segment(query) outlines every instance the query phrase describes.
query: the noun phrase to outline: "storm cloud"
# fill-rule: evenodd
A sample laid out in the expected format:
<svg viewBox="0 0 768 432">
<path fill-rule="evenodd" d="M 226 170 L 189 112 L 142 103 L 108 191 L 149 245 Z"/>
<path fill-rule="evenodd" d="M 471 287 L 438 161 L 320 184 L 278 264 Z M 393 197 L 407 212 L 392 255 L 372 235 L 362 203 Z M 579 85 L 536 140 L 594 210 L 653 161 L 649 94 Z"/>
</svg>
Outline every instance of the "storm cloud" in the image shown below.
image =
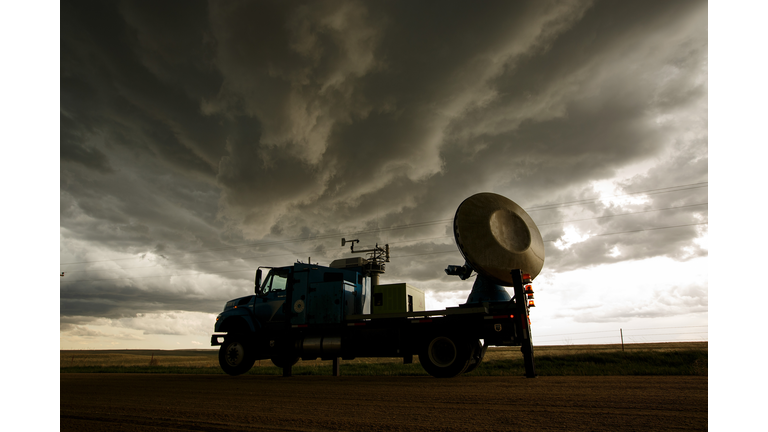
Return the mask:
<svg viewBox="0 0 768 432">
<path fill-rule="evenodd" d="M 464 263 L 452 240 L 451 220 L 460 202 L 478 192 L 498 192 L 529 211 L 543 234 L 547 255 L 541 280 L 574 270 L 658 258 L 682 263 L 707 257 L 708 114 L 707 3 L 694 1 L 569 2 L 359 1 L 160 2 L 70 1 L 61 2 L 60 153 L 61 335 L 97 336 L 87 325 L 97 318 L 153 334 L 179 334 L 179 330 L 141 319 L 141 314 L 168 317 L 215 314 L 226 300 L 253 292 L 253 272 L 260 265 L 286 265 L 298 260 L 325 263 L 349 255 L 339 239 L 360 237 L 361 245 L 390 244 L 393 258 L 383 278 L 416 283 L 436 299 L 464 299 L 469 286 L 444 274 L 445 265 Z M 665 314 L 707 313 L 707 280 L 675 287 L 675 306 L 647 298 L 606 305 L 573 321 L 603 322 L 647 314 L 629 311 L 631 305 Z M 570 317 L 585 304 L 564 305 L 558 317 Z"/>
</svg>

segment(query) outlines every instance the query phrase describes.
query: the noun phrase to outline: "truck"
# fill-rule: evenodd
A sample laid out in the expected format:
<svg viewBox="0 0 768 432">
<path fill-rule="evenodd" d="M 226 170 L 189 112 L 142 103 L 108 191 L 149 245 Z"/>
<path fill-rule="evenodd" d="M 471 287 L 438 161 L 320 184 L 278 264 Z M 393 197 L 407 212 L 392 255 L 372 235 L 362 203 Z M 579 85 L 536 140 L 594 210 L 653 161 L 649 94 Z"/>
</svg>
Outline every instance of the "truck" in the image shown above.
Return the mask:
<svg viewBox="0 0 768 432">
<path fill-rule="evenodd" d="M 278 367 L 283 368 L 283 376 L 291 376 L 291 367 L 300 360 L 333 360 L 333 375 L 340 375 L 340 361 L 363 357 L 401 357 L 405 364 L 412 363 L 415 355 L 426 372 L 436 378 L 448 378 L 472 371 L 481 363 L 489 346 L 520 346 L 524 358 L 527 377 L 535 377 L 529 315 L 532 293 L 530 276 L 519 269 L 511 269 L 510 274 L 513 280 L 514 296 L 505 301 L 482 301 L 432 311 L 404 310 L 399 312 L 371 313 L 373 300 L 384 287 L 376 283 L 385 266 L 379 258 L 366 259 L 358 258 L 335 260 L 328 266 L 299 262 L 285 267 L 259 268 L 256 272 L 254 294 L 229 301 L 216 320 L 211 346 L 219 346 L 219 362 L 224 372 L 232 376 L 247 373 L 257 360 L 269 359 Z M 445 273 L 452 274 L 467 273 L 468 266 L 449 266 Z"/>
<path fill-rule="evenodd" d="M 340 361 L 363 357 L 385 357 L 402 358 L 404 363 L 413 363 L 415 355 L 426 372 L 437 378 L 454 377 L 478 368 L 489 346 L 519 346 L 523 355 L 526 377 L 535 377 L 529 308 L 534 306 L 531 282 L 543 267 L 544 247 L 540 232 L 531 218 L 522 208 L 507 198 L 497 194 L 485 192 L 466 198 L 458 208 L 453 223 L 454 239 L 466 262 L 462 266 L 450 265 L 444 271 L 465 281 L 476 275 L 467 303 L 441 310 L 423 310 L 423 292 L 405 283 L 381 285 L 379 281 L 390 258 L 389 246 L 354 251 L 354 245 L 360 241 L 342 239 L 341 244 L 351 243 L 350 252 L 367 254 L 367 258 L 359 257 L 336 259 L 327 266 L 301 262 L 281 267 L 259 267 L 256 272 L 254 294 L 229 301 L 216 319 L 211 345 L 219 347 L 219 363 L 226 374 L 239 375 L 250 371 L 256 360 L 269 359 L 283 370 L 283 376 L 291 376 L 291 367 L 300 360 L 333 360 L 333 375 L 340 375 Z M 513 297 L 506 291 L 507 285 L 513 288 Z"/>
</svg>

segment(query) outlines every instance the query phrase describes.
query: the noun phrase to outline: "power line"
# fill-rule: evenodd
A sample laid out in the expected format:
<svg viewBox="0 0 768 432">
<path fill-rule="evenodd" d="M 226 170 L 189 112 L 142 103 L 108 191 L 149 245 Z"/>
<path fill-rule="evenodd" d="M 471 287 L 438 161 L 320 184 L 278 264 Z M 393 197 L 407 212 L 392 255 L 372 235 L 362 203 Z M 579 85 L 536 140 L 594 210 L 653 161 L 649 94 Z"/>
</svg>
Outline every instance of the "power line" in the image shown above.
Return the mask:
<svg viewBox="0 0 768 432">
<path fill-rule="evenodd" d="M 691 226 L 703 225 L 707 225 L 708 221 L 702 223 L 690 224 L 662 227 L 658 227 L 627 231 L 609 233 L 597 234 L 589 237 L 598 237 L 621 234 L 642 232 Z M 91 281 L 116 280 L 127 279 L 137 279 L 158 277 L 181 276 L 187 276 L 185 275 L 172 275 L 147 276 L 131 278 L 95 279 L 81 279 L 64 281 L 64 282 Z M 457 252 L 456 248 L 450 250 L 429 252 L 405 255 L 401 255 L 390 258 L 395 259 L 418 256 L 449 253 Z M 235 271 L 207 272 L 200 272 L 189 275 L 204 274 L 215 274 L 242 271 L 246 270 L 237 270 Z M 257 258 L 261 258 L 285 255 L 296 255 L 299 253 L 285 253 L 285 254 L 261 256 Z M 544 242 L 552 242 L 556 240 L 544 240 Z M 148 266 L 146 267 L 137 267 L 140 268 L 148 268 L 153 266 Z M 314 251 L 302 252 L 305 253 L 311 253 Z M 230 260 L 221 260 L 225 262 Z"/>
<path fill-rule="evenodd" d="M 642 229 L 617 232 L 591 235 L 589 238 L 606 236 L 619 234 L 634 233 L 646 231 L 650 231 L 666 229 L 685 227 L 691 226 L 704 225 L 708 225 L 708 222 L 704 222 L 700 223 L 688 224 L 663 227 L 658 227 Z M 558 239 L 552 240 L 542 240 L 545 242 L 553 242 Z"/>
<path fill-rule="evenodd" d="M 623 330 L 629 331 L 652 330 L 670 329 L 689 328 L 693 328 L 708 327 L 708 325 L 700 325 L 698 326 L 686 326 L 664 327 L 640 328 L 623 328 Z M 580 335 L 600 333 L 614 333 L 616 330 L 605 330 L 607 331 L 584 332 L 561 334 L 539 335 L 537 337 L 550 337 L 572 335 Z"/>
<path fill-rule="evenodd" d="M 649 336 L 676 335 L 680 335 L 701 334 L 708 334 L 708 332 L 686 332 L 684 333 L 678 333 L 656 334 L 630 335 L 630 336 L 624 334 L 625 338 L 630 337 L 636 337 L 634 338 Z M 614 338 L 618 339 L 619 338 L 618 334 L 613 336 L 606 336 L 592 337 L 573 339 L 568 340 L 588 340 L 599 339 Z M 539 339 L 534 335 L 534 341 Z M 543 342 L 552 342 L 550 341 L 540 341 Z"/>
<path fill-rule="evenodd" d="M 173 263 L 173 265 L 188 264 L 207 264 L 217 262 L 225 262 L 237 260 L 242 260 L 266 258 L 281 256 L 294 256 L 298 254 L 310 254 L 315 251 L 306 251 L 304 252 L 293 252 L 265 255 L 232 258 L 202 261 L 188 262 L 182 261 Z M 143 266 L 127 267 L 100 269 L 88 269 L 67 271 L 66 274 L 88 272 L 129 270 L 154 268 L 159 266 L 159 264 L 152 264 L 154 265 Z"/>
<path fill-rule="evenodd" d="M 704 223 L 689 224 L 672 226 L 651 228 L 636 230 L 616 232 L 599 234 L 593 235 L 588 238 L 621 234 L 641 232 L 646 231 L 650 231 L 666 229 L 683 227 L 701 225 L 707 225 L 709 222 L 702 222 Z M 395 257 L 392 257 L 392 259 L 414 256 L 427 255 L 431 254 L 448 253 L 456 250 L 451 251 L 431 252 L 408 255 L 399 255 Z M 545 242 L 553 242 L 557 240 L 542 240 Z"/>
<path fill-rule="evenodd" d="M 217 262 L 224 262 L 236 260 L 243 260 L 267 258 L 282 256 L 293 256 L 311 254 L 317 251 L 311 250 L 307 251 L 299 252 L 292 252 L 275 254 L 254 256 L 241 257 L 213 260 L 189 262 L 176 262 L 172 265 L 187 264 L 205 264 Z M 154 264 L 148 266 L 124 267 L 116 268 L 96 269 L 74 270 L 65 272 L 68 273 L 66 274 L 105 271 L 120 271 L 140 269 L 147 269 L 156 267 L 160 264 Z M 442 236 L 438 237 L 433 237 L 389 243 L 392 244 L 409 243 L 413 242 L 446 238 L 452 236 Z"/>
<path fill-rule="evenodd" d="M 194 251 L 187 252 L 184 254 L 191 254 L 227 250 L 232 250 L 251 247 L 270 246 L 297 242 L 317 240 L 337 237 L 341 235 L 348 236 L 404 229 L 434 225 L 452 221 L 453 218 L 432 221 L 428 221 L 389 227 L 387 228 L 379 228 L 354 232 L 346 234 L 341 233 L 327 234 L 310 237 L 304 237 L 285 240 L 279 240 L 254 243 L 236 246 L 225 246 Z M 577 201 L 532 207 L 526 210 L 527 212 L 545 210 L 569 206 L 592 203 L 599 201 L 603 199 L 647 193 L 651 195 L 681 191 L 698 188 L 707 187 L 709 182 L 701 182 L 692 184 L 675 186 L 628 193 Z M 68 265 L 131 260 L 139 259 L 136 257 L 120 258 L 101 260 L 70 262 L 60 263 L 60 265 Z"/>
<path fill-rule="evenodd" d="M 596 217 L 579 219 L 564 221 L 545 223 L 538 223 L 535 225 L 539 226 L 554 225 L 575 222 L 579 222 L 584 221 L 601 219 L 614 217 L 631 215 L 647 213 L 658 211 L 664 211 L 668 210 L 686 208 L 699 206 L 708 205 L 708 201 L 707 203 L 691 204 L 693 205 L 676 206 L 659 209 L 654 209 L 610 215 L 600 216 Z"/>
<path fill-rule="evenodd" d="M 183 274 L 170 274 L 151 276 L 123 277 L 112 278 L 96 279 L 80 279 L 65 281 L 70 283 L 77 282 L 91 282 L 102 281 L 125 280 L 147 279 L 156 278 L 174 277 L 183 276 L 194 276 L 201 275 L 220 274 L 229 273 L 244 272 L 248 272 L 252 273 L 255 271 L 252 269 L 244 269 L 242 270 L 230 270 L 226 271 L 206 272 L 198 272 Z"/>
<path fill-rule="evenodd" d="M 691 332 L 675 333 L 653 334 L 626 335 L 625 333 L 624 337 L 635 338 L 650 336 L 656 336 L 675 335 L 679 335 L 700 334 L 708 334 L 708 331 L 701 331 L 699 332 Z"/>
<path fill-rule="evenodd" d="M 337 238 L 340 236 L 355 236 L 355 235 L 387 231 L 433 225 L 452 221 L 452 219 L 441 220 L 404 225 L 354 232 L 345 234 L 343 233 L 325 234 L 312 237 L 300 238 L 267 242 L 262 242 L 237 246 L 229 246 L 216 248 L 204 249 L 195 251 L 185 252 L 185 254 L 193 254 L 207 252 L 226 250 L 234 250 L 243 248 L 263 246 L 272 246 L 298 242 L 318 240 L 333 238 Z M 61 263 L 61 265 L 83 264 L 116 261 L 134 260 L 138 257 L 132 257 L 130 258 L 123 258 L 92 261 L 88 261 Z"/>
<path fill-rule="evenodd" d="M 691 205 L 667 207 L 668 208 L 646 210 L 613 215 L 602 216 L 565 221 L 537 224 L 537 226 L 551 225 L 600 219 L 659 211 L 663 211 L 684 208 L 707 205 L 709 203 L 700 203 Z M 199 264 L 240 260 L 264 258 L 271 257 L 311 253 L 315 251 L 307 251 L 303 252 L 296 252 L 266 255 L 244 257 L 240 257 L 203 261 L 187 261 L 175 262 L 174 265 L 185 264 Z M 85 272 L 108 271 L 123 270 L 142 269 L 156 267 L 160 264 L 155 264 L 147 266 L 121 267 L 118 269 L 95 269 L 73 270 L 68 271 L 67 273 L 80 273 Z M 452 238 L 452 235 L 441 236 L 391 242 L 388 244 L 395 244 L 410 243 L 427 240 L 431 240 L 447 238 Z M 406 255 L 408 256 L 418 256 L 417 255 Z"/>
<path fill-rule="evenodd" d="M 207 264 L 217 262 L 224 262 L 238 260 L 243 260 L 267 258 L 282 256 L 292 256 L 312 254 L 316 250 L 308 250 L 310 251 L 281 253 L 276 254 L 253 256 L 241 257 L 203 261 L 187 262 L 183 261 L 173 263 L 173 265 L 188 264 Z M 74 270 L 65 272 L 68 274 L 75 273 L 106 271 L 120 271 L 140 269 L 147 269 L 156 267 L 160 264 L 155 264 L 147 266 L 125 267 L 116 268 L 94 269 Z M 398 242 L 391 242 L 390 244 L 412 243 L 413 242 L 438 239 L 451 237 L 453 236 L 440 236 L 438 237 L 433 237 L 402 241 Z"/>
<path fill-rule="evenodd" d="M 603 197 L 586 199 L 582 200 L 531 207 L 525 210 L 528 212 L 546 210 L 577 205 L 588 204 L 594 203 L 605 199 L 642 194 L 655 195 L 663 193 L 668 193 L 706 187 L 708 186 L 708 182 L 701 182 L 692 184 L 669 187 L 621 194 L 612 195 Z"/>
</svg>

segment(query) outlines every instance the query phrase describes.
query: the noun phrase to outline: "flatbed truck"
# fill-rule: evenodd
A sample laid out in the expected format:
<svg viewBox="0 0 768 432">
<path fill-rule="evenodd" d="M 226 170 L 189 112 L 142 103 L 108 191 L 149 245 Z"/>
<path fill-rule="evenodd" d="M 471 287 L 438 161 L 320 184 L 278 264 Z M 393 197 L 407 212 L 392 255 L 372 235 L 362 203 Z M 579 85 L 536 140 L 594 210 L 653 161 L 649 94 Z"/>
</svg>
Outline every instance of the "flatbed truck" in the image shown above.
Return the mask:
<svg viewBox="0 0 768 432">
<path fill-rule="evenodd" d="M 404 363 L 412 363 L 415 355 L 429 375 L 440 378 L 454 377 L 473 370 L 480 364 L 489 346 L 520 346 L 524 360 L 526 377 L 535 377 L 529 314 L 530 276 L 517 269 L 509 269 L 513 282 L 514 296 L 507 301 L 490 301 L 470 303 L 442 310 L 371 313 L 371 301 L 384 266 L 375 260 L 356 259 L 336 260 L 329 267 L 308 263 L 297 263 L 291 266 L 270 268 L 262 281 L 262 268 L 257 269 L 255 294 L 231 300 L 217 318 L 210 345 L 219 347 L 219 362 L 225 373 L 232 375 L 244 374 L 252 368 L 256 360 L 269 359 L 283 370 L 283 376 L 291 376 L 291 368 L 299 359 L 308 360 L 320 359 L 333 361 L 333 375 L 340 375 L 340 361 L 363 357 L 389 357 L 402 358 Z"/>
</svg>

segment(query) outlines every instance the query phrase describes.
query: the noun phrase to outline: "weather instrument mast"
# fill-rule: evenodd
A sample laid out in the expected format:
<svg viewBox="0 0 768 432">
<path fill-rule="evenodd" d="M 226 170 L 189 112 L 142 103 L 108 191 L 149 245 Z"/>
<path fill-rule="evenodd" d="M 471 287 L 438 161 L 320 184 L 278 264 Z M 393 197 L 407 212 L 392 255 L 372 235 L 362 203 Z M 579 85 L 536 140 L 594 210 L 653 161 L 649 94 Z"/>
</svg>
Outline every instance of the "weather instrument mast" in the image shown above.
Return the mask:
<svg viewBox="0 0 768 432">
<path fill-rule="evenodd" d="M 371 276 L 371 286 L 374 287 L 379 285 L 380 275 L 385 272 L 385 263 L 390 262 L 390 256 L 389 245 L 387 244 L 380 248 L 377 243 L 372 249 L 358 250 L 354 250 L 355 243 L 359 243 L 359 239 L 349 240 L 342 238 L 341 243 L 342 248 L 347 243 L 351 243 L 350 249 L 352 253 L 368 253 L 367 262 L 363 267 L 363 268 L 367 276 Z"/>
</svg>

